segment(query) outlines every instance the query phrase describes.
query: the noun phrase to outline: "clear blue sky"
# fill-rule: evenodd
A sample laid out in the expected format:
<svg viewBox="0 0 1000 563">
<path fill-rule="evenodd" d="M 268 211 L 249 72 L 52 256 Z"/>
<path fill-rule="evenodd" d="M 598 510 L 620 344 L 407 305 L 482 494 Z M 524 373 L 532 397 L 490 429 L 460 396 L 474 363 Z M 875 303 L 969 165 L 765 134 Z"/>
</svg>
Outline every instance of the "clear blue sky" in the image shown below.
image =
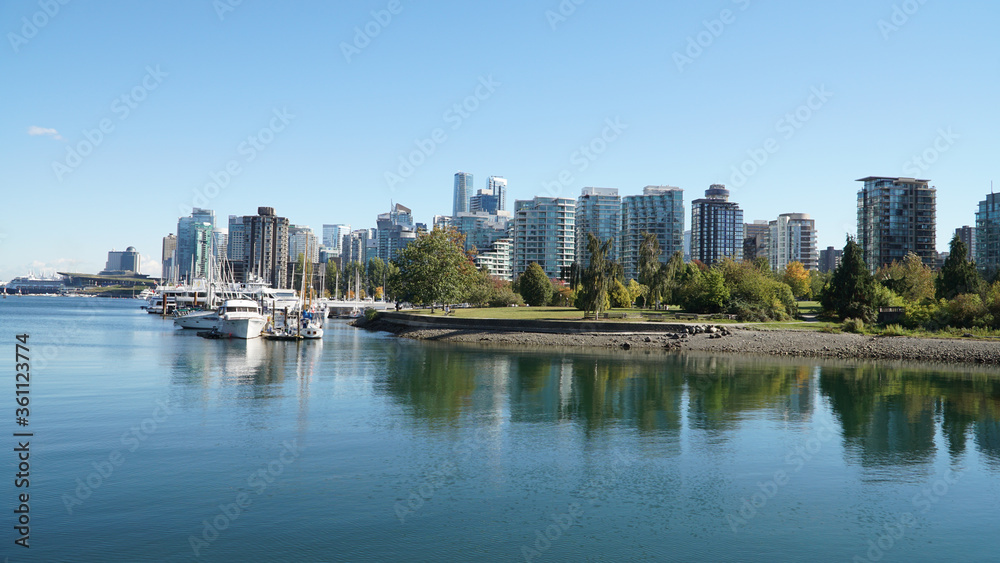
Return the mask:
<svg viewBox="0 0 1000 563">
<path fill-rule="evenodd" d="M 713 183 L 726 183 L 750 222 L 788 212 L 809 212 L 817 221 L 820 246 L 842 246 L 845 234 L 855 230 L 857 179 L 871 174 L 930 178 L 938 189 L 938 248 L 944 251 L 955 227 L 973 223 L 977 202 L 988 192 L 998 150 L 998 5 L 990 1 L 851 0 L 821 3 L 784 0 L 717 0 L 709 2 L 565 1 L 554 0 L 516 2 L 271 2 L 248 0 L 219 15 L 224 0 L 153 2 L 71 1 L 45 14 L 45 2 L 8 0 L 0 4 L 0 101 L 0 202 L 0 280 L 48 268 L 94 272 L 103 268 L 107 251 L 133 245 L 145 256 L 145 273 L 159 274 L 160 238 L 175 230 L 180 209 L 232 162 L 239 168 L 227 187 L 206 203 L 225 224 L 228 214 L 252 214 L 261 204 L 318 231 L 325 222 L 369 228 L 392 201 L 410 206 L 419 222 L 451 211 L 453 173 L 474 172 L 477 189 L 493 174 L 508 178 L 509 202 L 555 192 L 575 199 L 583 186 L 617 187 L 623 195 L 638 194 L 646 184 L 683 187 L 687 207 Z M 399 173 L 399 160 L 417 149 L 416 139 L 435 139 L 431 155 L 392 188 L 385 173 Z M 732 172 L 750 158 L 749 150 L 768 158 L 746 181 Z M 377 34 L 345 57 L 344 48 L 366 27 Z M 391 7 L 397 11 L 384 26 L 371 14 Z M 241 143 L 270 127 L 257 142 L 263 151 Z M 605 132 L 607 119 L 627 126 L 618 133 Z M 66 152 L 81 147 L 88 154 L 77 161 Z M 910 161 L 927 150 L 933 164 Z M 603 152 L 582 156 L 581 144 Z M 448 112 L 464 102 L 474 111 Z M 699 37 L 705 48 L 687 50 Z M 833 94 L 810 98 L 814 89 Z"/>
</svg>

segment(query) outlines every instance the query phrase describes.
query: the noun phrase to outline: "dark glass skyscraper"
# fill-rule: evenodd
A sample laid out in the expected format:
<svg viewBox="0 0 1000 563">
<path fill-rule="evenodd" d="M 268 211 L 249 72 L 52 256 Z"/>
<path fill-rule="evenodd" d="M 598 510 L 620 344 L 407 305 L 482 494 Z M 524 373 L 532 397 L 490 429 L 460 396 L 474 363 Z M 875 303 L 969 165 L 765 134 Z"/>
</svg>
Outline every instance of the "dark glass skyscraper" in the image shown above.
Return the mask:
<svg viewBox="0 0 1000 563">
<path fill-rule="evenodd" d="M 936 188 L 928 186 L 929 181 L 911 178 L 867 177 L 857 181 L 864 182 L 862 189 L 858 191 L 857 210 L 857 241 L 863 250 L 866 263 L 873 273 L 880 266 L 903 260 L 907 253 L 912 251 L 921 258 L 922 262 L 931 267 L 936 266 Z"/>
<path fill-rule="evenodd" d="M 737 203 L 728 201 L 729 191 L 722 184 L 713 184 L 706 192 L 706 197 L 692 202 L 692 259 L 696 259 L 710 266 L 729 256 L 737 261 L 743 257 L 744 226 L 743 213 Z"/>
</svg>

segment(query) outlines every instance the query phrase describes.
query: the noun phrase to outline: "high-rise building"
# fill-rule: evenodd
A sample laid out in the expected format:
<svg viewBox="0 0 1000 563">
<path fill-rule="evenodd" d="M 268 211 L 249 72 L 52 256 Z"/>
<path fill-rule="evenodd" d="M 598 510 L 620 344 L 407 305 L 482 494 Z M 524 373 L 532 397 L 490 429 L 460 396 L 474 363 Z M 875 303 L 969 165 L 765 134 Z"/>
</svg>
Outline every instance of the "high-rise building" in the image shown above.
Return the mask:
<svg viewBox="0 0 1000 563">
<path fill-rule="evenodd" d="M 290 262 L 297 262 L 299 255 L 302 254 L 306 260 L 314 264 L 319 262 L 319 241 L 311 228 L 307 226 L 290 225 L 288 230 L 289 244 L 289 254 L 288 258 Z"/>
<path fill-rule="evenodd" d="M 498 203 L 498 210 L 506 210 L 507 179 L 499 176 L 490 176 L 488 180 L 488 185 L 487 189 L 495 196 L 497 197 Z"/>
<path fill-rule="evenodd" d="M 455 217 L 452 225 L 461 234 L 465 236 L 465 250 L 469 251 L 474 248 L 480 252 L 490 251 L 496 241 L 509 236 L 508 230 L 512 214 L 508 212 L 499 212 L 495 214 L 483 212 L 460 213 Z"/>
<path fill-rule="evenodd" d="M 967 251 L 967 260 L 975 260 L 976 254 L 976 227 L 964 226 L 955 230 L 955 236 L 958 236 L 961 241 L 966 245 Z"/>
<path fill-rule="evenodd" d="M 276 216 L 274 209 L 270 207 L 259 207 L 257 216 L 244 216 L 242 219 L 245 235 L 243 266 L 244 278 L 236 281 L 246 281 L 252 279 L 258 279 L 276 288 L 288 288 L 289 281 L 287 277 L 288 251 L 289 240 L 288 236 L 289 222 L 287 218 Z"/>
<path fill-rule="evenodd" d="M 832 246 L 830 246 L 826 249 L 820 251 L 819 262 L 819 268 L 820 272 L 825 273 L 831 272 L 837 268 L 841 263 L 843 251 Z"/>
<path fill-rule="evenodd" d="M 976 243 L 976 250 L 975 254 L 977 267 L 985 273 L 990 279 L 1000 268 L 1000 194 L 991 193 L 986 195 L 986 199 L 979 202 L 976 217 L 975 239 Z"/>
<path fill-rule="evenodd" d="M 176 281 L 178 277 L 178 273 L 176 270 L 176 261 L 177 237 L 172 232 L 162 239 L 161 258 L 161 279 L 168 281 Z"/>
<path fill-rule="evenodd" d="M 536 197 L 531 200 L 516 200 L 514 205 L 513 254 L 512 275 L 516 277 L 523 273 L 531 263 L 538 263 L 549 277 L 563 279 L 567 276 L 575 255 L 575 201 L 568 198 Z"/>
<path fill-rule="evenodd" d="M 727 257 L 739 260 L 743 254 L 743 212 L 735 202 L 729 202 L 729 191 L 722 184 L 713 184 L 706 192 L 705 198 L 692 201 L 692 258 L 710 266 Z"/>
<path fill-rule="evenodd" d="M 215 215 L 213 210 L 194 208 L 190 216 L 179 218 L 178 222 L 177 245 L 177 262 L 179 279 L 206 277 L 208 273 L 208 257 L 212 251 L 212 231 L 215 227 Z"/>
<path fill-rule="evenodd" d="M 377 256 L 387 263 L 395 259 L 397 252 L 416 239 L 417 233 L 412 217 L 412 210 L 398 203 L 389 212 L 378 215 L 377 220 L 376 248 Z"/>
<path fill-rule="evenodd" d="M 213 229 L 212 238 L 212 243 L 214 254 L 215 264 L 220 265 L 225 264 L 228 259 L 228 228 L 217 227 Z"/>
<path fill-rule="evenodd" d="M 437 229 L 447 229 L 453 225 L 453 216 L 438 215 L 434 215 L 432 223 L 432 228 Z"/>
<path fill-rule="evenodd" d="M 748 261 L 752 261 L 759 257 L 768 258 L 768 250 L 769 224 L 767 220 L 756 220 L 752 223 L 744 223 L 743 254 L 743 260 Z"/>
<path fill-rule="evenodd" d="M 620 243 L 622 203 L 617 188 L 608 188 L 584 187 L 576 203 L 575 222 L 575 260 L 580 268 L 587 268 L 590 264 L 590 254 L 588 248 L 588 234 L 592 234 L 602 242 L 613 238 L 612 250 L 606 258 L 610 260 L 617 260 Z"/>
<path fill-rule="evenodd" d="M 492 189 L 479 189 L 476 194 L 470 198 L 469 207 L 469 212 L 480 212 L 495 213 L 502 208 L 499 204 L 499 197 L 495 195 Z"/>
<path fill-rule="evenodd" d="M 470 211 L 469 205 L 471 196 L 473 195 L 473 175 L 470 173 L 466 173 L 459 171 L 454 176 L 453 207 L 453 216 L 455 216 L 460 212 L 466 212 Z"/>
<path fill-rule="evenodd" d="M 684 218 L 683 189 L 671 186 L 645 186 L 642 195 L 626 196 L 622 198 L 621 209 L 621 228 L 618 245 L 618 255 L 623 267 L 626 279 L 637 279 L 639 274 L 640 249 L 644 238 L 644 233 L 651 233 L 656 235 L 660 248 L 660 261 L 666 263 L 676 251 L 684 251 Z"/>
<path fill-rule="evenodd" d="M 133 275 L 140 274 L 141 256 L 134 247 L 130 246 L 124 251 L 109 251 L 105 269 L 100 273 L 103 275 Z"/>
<path fill-rule="evenodd" d="M 245 279 L 245 272 L 244 268 L 246 264 L 245 256 L 246 238 L 246 231 L 243 222 L 243 216 L 229 215 L 228 222 L 227 259 L 225 263 L 221 263 L 222 270 L 224 278 L 231 278 L 235 280 L 241 280 Z"/>
<path fill-rule="evenodd" d="M 322 234 L 322 244 L 332 255 L 340 255 L 342 248 L 343 237 L 350 234 L 351 226 L 347 224 L 324 224 Z"/>
<path fill-rule="evenodd" d="M 863 251 L 866 264 L 873 273 L 880 266 L 903 260 L 908 252 L 914 252 L 928 267 L 934 267 L 936 262 L 936 188 L 928 186 L 929 181 L 911 178 L 867 177 L 857 180 L 864 184 L 857 196 L 857 241 Z"/>
<path fill-rule="evenodd" d="M 485 268 L 489 273 L 493 277 L 508 281 L 512 281 L 511 261 L 512 255 L 512 238 L 502 238 L 493 242 L 489 250 L 484 252 L 480 252 L 475 256 L 474 261 L 478 268 Z"/>
<path fill-rule="evenodd" d="M 352 262 L 356 262 L 367 265 L 368 257 L 369 242 L 375 240 L 374 229 L 358 229 L 343 237 L 341 249 L 340 262 L 342 266 Z M 371 256 L 376 256 L 373 251 Z"/>
<path fill-rule="evenodd" d="M 806 270 L 817 270 L 819 261 L 815 223 L 808 214 L 798 213 L 787 213 L 779 215 L 778 219 L 769 222 L 768 255 L 772 271 L 778 272 L 782 270 L 791 262 L 800 262 Z"/>
</svg>

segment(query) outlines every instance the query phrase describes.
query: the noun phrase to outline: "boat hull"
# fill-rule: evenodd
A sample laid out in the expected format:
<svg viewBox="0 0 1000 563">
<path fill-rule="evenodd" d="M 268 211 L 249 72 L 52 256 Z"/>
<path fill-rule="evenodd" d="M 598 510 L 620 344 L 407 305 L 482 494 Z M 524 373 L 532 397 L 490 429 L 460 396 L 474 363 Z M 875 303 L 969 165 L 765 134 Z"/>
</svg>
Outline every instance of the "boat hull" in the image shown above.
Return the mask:
<svg viewBox="0 0 1000 563">
<path fill-rule="evenodd" d="M 218 321 L 216 325 L 219 332 L 230 335 L 234 338 L 247 339 L 259 338 L 266 323 L 266 319 L 262 317 L 260 318 L 247 318 L 227 319 L 223 318 Z"/>
<path fill-rule="evenodd" d="M 175 318 L 174 325 L 184 329 L 198 329 L 203 330 L 217 327 L 220 319 L 215 312 L 207 312 L 205 313 L 193 313 Z"/>
</svg>

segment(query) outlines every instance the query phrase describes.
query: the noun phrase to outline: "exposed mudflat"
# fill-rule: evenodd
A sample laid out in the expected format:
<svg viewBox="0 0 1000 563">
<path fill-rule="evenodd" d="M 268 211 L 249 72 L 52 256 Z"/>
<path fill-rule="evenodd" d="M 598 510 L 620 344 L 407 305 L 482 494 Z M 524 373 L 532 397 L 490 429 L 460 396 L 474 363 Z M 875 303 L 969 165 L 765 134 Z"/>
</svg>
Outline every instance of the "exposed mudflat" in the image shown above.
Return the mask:
<svg viewBox="0 0 1000 563">
<path fill-rule="evenodd" d="M 357 323 L 365 329 L 387 331 L 406 338 L 450 342 L 512 345 L 519 346 L 575 346 L 596 348 L 649 349 L 752 355 L 854 359 L 923 361 L 934 362 L 988 364 L 1000 365 L 1000 341 L 960 339 L 866 336 L 846 333 L 836 334 L 804 330 L 768 330 L 746 327 L 691 325 L 686 333 L 613 333 L 597 332 L 570 334 L 498 331 L 491 329 L 485 320 L 481 328 L 435 329 L 408 327 L 380 320 L 369 323 Z"/>
</svg>

